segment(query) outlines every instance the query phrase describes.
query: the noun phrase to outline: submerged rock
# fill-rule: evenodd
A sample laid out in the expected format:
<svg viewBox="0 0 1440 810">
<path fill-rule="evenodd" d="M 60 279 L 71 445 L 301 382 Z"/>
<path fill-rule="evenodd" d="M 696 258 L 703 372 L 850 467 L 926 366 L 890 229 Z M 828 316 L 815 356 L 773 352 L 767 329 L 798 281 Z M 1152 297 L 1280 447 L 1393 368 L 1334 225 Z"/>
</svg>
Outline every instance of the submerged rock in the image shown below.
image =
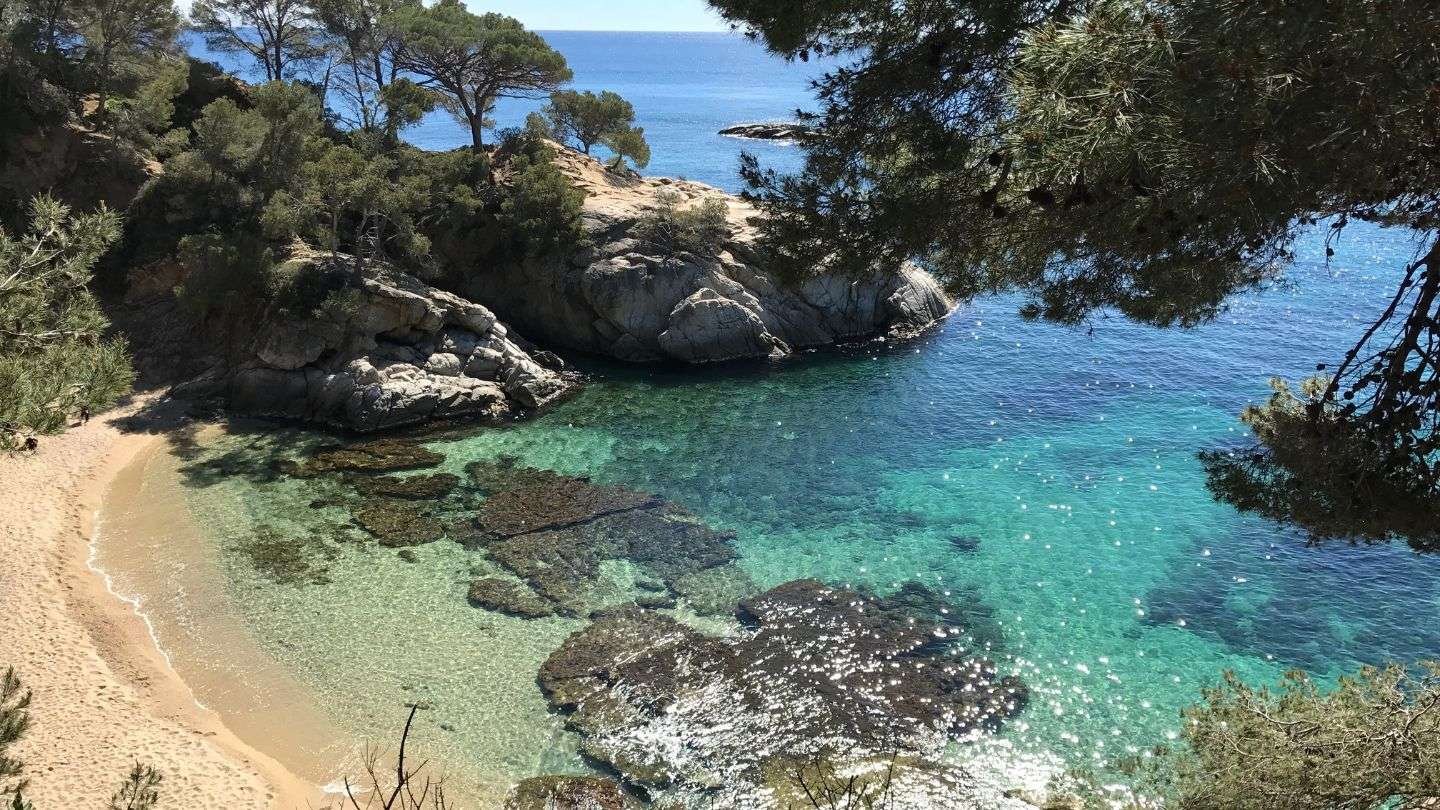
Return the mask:
<svg viewBox="0 0 1440 810">
<path fill-rule="evenodd" d="M 418 443 L 402 439 L 387 438 L 342 445 L 323 446 L 313 451 L 305 462 L 284 462 L 285 471 L 294 477 L 309 478 L 336 473 L 358 473 L 375 474 L 415 470 L 436 467 L 445 460 L 444 456 Z"/>
<path fill-rule="evenodd" d="M 475 579 L 470 586 L 467 597 L 473 605 L 489 610 L 523 618 L 539 618 L 554 615 L 554 609 L 549 603 L 538 597 L 532 589 L 522 582 L 494 577 Z"/>
<path fill-rule="evenodd" d="M 569 724 L 583 735 L 585 753 L 615 767 L 627 779 L 647 788 L 706 792 L 723 804 L 725 793 L 759 786 L 779 759 L 809 760 L 839 749 L 848 757 L 893 756 L 939 748 L 945 739 L 996 726 L 1023 707 L 1028 694 L 1017 678 L 1002 676 L 988 660 L 968 657 L 954 645 L 961 629 L 912 612 L 918 595 L 913 589 L 898 601 L 802 579 L 744 600 L 735 615 L 750 629 L 733 637 L 709 637 L 664 615 L 633 609 L 606 614 L 568 639 L 543 665 L 538 679 L 553 707 L 569 715 Z"/>
<path fill-rule="evenodd" d="M 634 602 L 657 606 L 671 603 L 675 596 L 697 595 L 691 605 L 699 612 L 730 612 L 739 598 L 754 590 L 745 574 L 731 564 L 735 558 L 733 533 L 714 530 L 683 509 L 653 494 L 593 483 L 588 479 L 516 466 L 511 459 L 492 463 L 473 463 L 466 468 L 478 486 L 490 495 L 478 508 L 469 544 L 484 548 L 490 559 L 523 580 L 559 614 L 582 617 L 604 607 Z M 610 561 L 630 567 L 629 582 L 618 581 L 603 570 Z"/>
<path fill-rule="evenodd" d="M 400 548 L 417 546 L 438 541 L 446 537 L 446 532 L 443 523 L 424 508 L 412 501 L 392 499 L 378 499 L 359 506 L 353 513 L 356 522 L 377 539 L 381 546 L 389 548 Z"/>
<path fill-rule="evenodd" d="M 912 264 L 880 267 L 857 277 L 823 274 L 793 285 L 780 280 L 786 273 L 757 247 L 759 211 L 743 201 L 707 185 L 666 178 L 626 178 L 607 171 L 599 162 L 572 150 L 561 149 L 555 164 L 587 194 L 582 218 L 589 244 L 573 257 L 557 257 L 491 267 L 468 277 L 466 293 L 488 303 L 535 338 L 553 344 L 633 362 L 672 361 L 699 363 L 789 355 L 798 351 L 880 336 L 912 334 L 946 317 L 952 304 L 932 276 Z M 664 196 L 672 195 L 684 210 L 714 198 L 726 204 L 728 232 L 711 251 L 674 255 L 642 238 L 643 222 Z"/>
<path fill-rule="evenodd" d="M 458 476 L 447 473 L 403 477 L 385 476 L 351 476 L 350 482 L 360 494 L 369 497 L 396 498 L 411 500 L 440 500 L 449 496 L 459 484 L 460 480 Z"/>
<path fill-rule="evenodd" d="M 505 805 L 505 810 L 628 810 L 639 807 L 614 780 L 598 777 L 564 776 L 541 776 L 526 779 L 514 788 Z"/>
</svg>

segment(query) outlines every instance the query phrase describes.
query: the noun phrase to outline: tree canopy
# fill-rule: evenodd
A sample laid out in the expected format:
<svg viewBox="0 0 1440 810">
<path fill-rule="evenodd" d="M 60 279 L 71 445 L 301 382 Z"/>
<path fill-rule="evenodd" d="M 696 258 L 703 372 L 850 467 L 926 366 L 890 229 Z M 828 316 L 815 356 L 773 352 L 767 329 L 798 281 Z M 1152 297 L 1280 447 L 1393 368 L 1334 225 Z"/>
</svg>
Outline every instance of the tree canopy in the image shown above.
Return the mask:
<svg viewBox="0 0 1440 810">
<path fill-rule="evenodd" d="M 388 18 L 400 38 L 394 61 L 399 68 L 418 77 L 419 84 L 431 90 L 437 103 L 470 129 L 474 149 L 483 148 L 487 117 L 500 97 L 537 98 L 554 91 L 573 77 L 564 57 L 514 18 L 494 13 L 479 15 L 469 12 L 460 0 L 441 0 L 429 8 L 417 5 L 401 8 Z"/>
<path fill-rule="evenodd" d="M 104 336 L 108 323 L 87 287 L 94 263 L 119 234 L 119 219 L 109 210 L 72 217 L 68 208 L 52 199 L 40 196 L 31 203 L 31 227 L 26 234 L 14 237 L 0 229 L 0 448 L 13 448 L 27 436 L 58 432 L 72 415 L 83 409 L 99 412 L 129 390 L 133 377 L 124 341 Z"/>
<path fill-rule="evenodd" d="M 921 259 L 962 296 L 1003 289 L 1026 293 L 1025 315 L 1075 324 L 1104 309 L 1155 325 L 1196 325 L 1214 317 L 1232 295 L 1264 285 L 1284 271 L 1297 236 L 1314 227 L 1333 235 L 1357 219 L 1433 235 L 1440 222 L 1440 92 L 1440 6 L 1427 0 L 1292 2 L 1233 0 L 966 0 L 927 4 L 857 0 L 800 3 L 714 0 L 715 6 L 787 57 L 834 54 L 845 62 L 817 82 L 820 111 L 806 119 L 820 134 L 806 145 L 806 169 L 796 176 L 777 176 L 749 158 L 741 168 L 770 216 L 766 236 L 799 273 L 826 268 L 857 270 L 880 260 Z M 1440 333 L 1440 254 L 1427 249 L 1405 274 L 1386 314 L 1303 404 L 1304 430 L 1270 433 L 1274 441 L 1320 436 L 1362 457 L 1360 492 L 1379 477 L 1415 479 L 1422 509 L 1440 516 Z M 1324 487 L 1300 468 L 1285 468 L 1293 487 Z M 1281 466 L 1298 454 L 1260 445 L 1255 451 Z M 1401 527 L 1372 526 L 1383 538 Z"/>
<path fill-rule="evenodd" d="M 578 143 L 587 156 L 595 145 L 602 145 L 611 150 L 617 157 L 628 158 L 640 169 L 649 164 L 650 152 L 642 128 L 634 126 L 635 112 L 632 104 L 614 92 L 606 91 L 599 94 L 567 90 L 553 93 L 543 112 L 551 130 L 559 140 Z"/>
<path fill-rule="evenodd" d="M 259 64 L 267 82 L 293 78 L 300 67 L 322 55 L 314 11 L 304 0 L 195 0 L 190 11 L 191 24 L 204 38 L 208 47 L 221 52 L 247 54 Z"/>
</svg>

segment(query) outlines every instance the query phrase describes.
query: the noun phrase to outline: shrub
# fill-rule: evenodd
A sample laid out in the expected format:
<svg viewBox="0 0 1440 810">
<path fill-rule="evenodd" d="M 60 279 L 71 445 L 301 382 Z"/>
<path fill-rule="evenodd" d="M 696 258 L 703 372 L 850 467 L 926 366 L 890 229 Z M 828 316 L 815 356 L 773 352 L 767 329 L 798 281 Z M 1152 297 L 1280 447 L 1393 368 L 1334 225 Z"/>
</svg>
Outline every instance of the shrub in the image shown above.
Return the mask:
<svg viewBox="0 0 1440 810">
<path fill-rule="evenodd" d="M 716 257 L 730 233 L 727 204 L 720 198 L 709 198 L 692 207 L 682 209 L 683 199 L 677 192 L 667 190 L 657 195 L 656 204 L 635 224 L 633 235 L 647 246 L 657 251 L 668 263 L 685 254 L 706 258 Z"/>
</svg>

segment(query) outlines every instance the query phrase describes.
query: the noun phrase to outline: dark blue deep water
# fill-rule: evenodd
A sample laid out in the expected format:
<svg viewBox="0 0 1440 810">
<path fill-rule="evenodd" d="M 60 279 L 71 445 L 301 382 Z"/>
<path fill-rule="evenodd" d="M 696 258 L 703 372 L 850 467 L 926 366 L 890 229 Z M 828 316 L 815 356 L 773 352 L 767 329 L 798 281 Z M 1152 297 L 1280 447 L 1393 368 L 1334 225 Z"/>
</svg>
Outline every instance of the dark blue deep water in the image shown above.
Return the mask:
<svg viewBox="0 0 1440 810">
<path fill-rule="evenodd" d="M 1267 396 L 1270 376 L 1303 377 L 1321 362 L 1334 362 L 1383 306 L 1416 247 L 1405 234 L 1352 226 L 1327 262 L 1319 237 L 1304 240 L 1284 285 L 1238 298 L 1216 322 L 1193 330 L 1156 330 L 1114 318 L 1096 320 L 1093 331 L 1022 322 L 1010 297 L 969 302 L 942 328 L 912 344 L 806 357 L 775 365 L 682 372 L 605 368 L 583 395 L 531 424 L 438 443 L 457 469 L 468 459 L 510 454 L 530 463 L 663 494 L 738 534 L 743 565 L 765 585 L 807 575 L 888 590 L 916 578 L 985 605 L 1005 631 L 1000 661 L 1027 680 L 1036 695 L 1028 710 L 1004 732 L 1005 757 L 1036 754 L 1080 766 L 1148 748 L 1176 733 L 1179 710 L 1229 667 L 1252 679 L 1271 680 L 1295 666 L 1328 678 L 1358 664 L 1434 657 L 1440 649 L 1440 559 L 1419 556 L 1403 546 L 1309 548 L 1299 532 L 1213 502 L 1194 453 L 1244 441 L 1238 410 Z M 405 622 L 434 643 L 373 679 L 366 700 L 405 699 L 400 683 L 423 679 L 456 732 L 455 749 L 480 761 L 505 740 L 504 759 L 480 767 L 488 773 L 521 774 L 575 761 L 559 731 L 515 732 L 544 712 L 526 673 L 511 673 L 512 686 L 476 687 L 485 668 L 464 655 L 492 656 L 488 678 L 505 679 L 497 660 L 532 667 L 557 636 L 527 631 L 535 649 L 525 653 L 499 623 L 477 636 L 473 612 L 459 604 L 464 577 L 445 578 L 428 604 L 414 567 L 396 562 L 379 574 L 373 561 L 359 566 L 344 588 L 295 590 L 248 580 L 237 596 L 263 640 L 319 690 L 334 689 L 360 651 L 379 655 L 355 628 Z M 579 88 L 615 90 L 634 102 L 655 154 L 650 173 L 682 175 L 734 190 L 737 154 L 747 147 L 782 169 L 796 166 L 794 147 L 736 141 L 714 134 L 726 124 L 784 118 L 807 103 L 808 66 L 781 63 L 739 37 L 725 35 L 552 33 L 546 37 L 570 58 Z M 208 505 L 234 525 L 265 518 L 276 494 L 235 482 Z M 446 149 L 465 143 L 465 132 L 438 113 L 409 135 L 421 146 Z M 400 604 L 354 598 L 356 582 L 414 580 Z M 335 690 L 332 711 L 341 718 L 363 714 L 352 699 Z M 511 102 L 500 109 L 501 124 L 517 124 L 532 105 Z M 458 561 L 435 551 L 435 570 L 453 571 Z"/>
</svg>

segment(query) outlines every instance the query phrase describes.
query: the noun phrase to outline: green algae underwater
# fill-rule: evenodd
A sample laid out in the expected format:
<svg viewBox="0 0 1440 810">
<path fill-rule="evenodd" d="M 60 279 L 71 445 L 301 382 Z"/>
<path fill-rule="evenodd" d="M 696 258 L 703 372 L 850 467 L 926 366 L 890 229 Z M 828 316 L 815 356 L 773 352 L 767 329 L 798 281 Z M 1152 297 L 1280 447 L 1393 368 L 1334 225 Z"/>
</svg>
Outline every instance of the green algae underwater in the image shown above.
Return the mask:
<svg viewBox="0 0 1440 810">
<path fill-rule="evenodd" d="M 1342 351 L 1378 306 L 1410 246 L 1374 230 L 1342 252 L 1346 265 L 1300 262 L 1289 285 L 1239 300 L 1215 323 L 1190 332 L 1153 330 L 1115 320 L 1096 323 L 1095 333 L 1021 321 L 1013 299 L 988 299 L 960 309 L 945 326 L 909 344 L 874 343 L 782 363 L 679 371 L 583 363 L 592 381 L 580 395 L 531 422 L 429 435 L 424 445 L 445 458 L 436 471 L 464 478 L 467 464 L 502 460 L 663 497 L 715 529 L 733 532 L 738 566 L 761 588 L 809 577 L 885 595 L 918 581 L 990 628 L 988 656 L 1029 688 L 1029 704 L 996 733 L 938 743 L 935 753 L 999 788 L 1040 785 L 1063 768 L 1099 768 L 1177 737 L 1180 711 L 1229 668 L 1252 682 L 1271 682 L 1294 666 L 1327 678 L 1363 663 L 1419 660 L 1440 650 L 1440 561 L 1397 546 L 1311 545 L 1295 529 L 1238 513 L 1210 498 L 1195 452 L 1244 442 L 1237 410 L 1264 395 L 1269 374 L 1296 375 Z M 304 702 L 335 729 L 305 775 L 333 779 L 363 741 L 383 739 L 410 703 L 422 703 L 419 737 L 428 755 L 492 797 L 524 776 L 593 770 L 535 682 L 542 663 L 585 619 L 560 616 L 523 619 L 473 607 L 465 600 L 470 581 L 495 569 L 483 553 L 447 539 L 400 550 L 369 545 L 323 481 L 265 473 L 264 459 L 301 456 L 326 438 L 298 429 L 262 426 L 206 436 L 144 472 L 152 503 L 133 499 L 102 514 L 98 561 L 150 614 L 176 668 L 228 673 L 198 695 L 227 716 Z M 156 560 L 137 553 L 125 511 L 173 509 L 194 527 L 193 552 Z M 219 616 L 243 628 L 251 655 L 204 641 Z M 260 667 L 294 680 L 289 704 L 252 700 L 267 690 Z M 681 608 L 680 617 L 715 634 L 737 633 L 734 621 Z M 196 558 L 214 563 L 205 598 L 176 584 L 196 575 Z M 635 578 L 611 560 L 605 577 Z"/>
</svg>

